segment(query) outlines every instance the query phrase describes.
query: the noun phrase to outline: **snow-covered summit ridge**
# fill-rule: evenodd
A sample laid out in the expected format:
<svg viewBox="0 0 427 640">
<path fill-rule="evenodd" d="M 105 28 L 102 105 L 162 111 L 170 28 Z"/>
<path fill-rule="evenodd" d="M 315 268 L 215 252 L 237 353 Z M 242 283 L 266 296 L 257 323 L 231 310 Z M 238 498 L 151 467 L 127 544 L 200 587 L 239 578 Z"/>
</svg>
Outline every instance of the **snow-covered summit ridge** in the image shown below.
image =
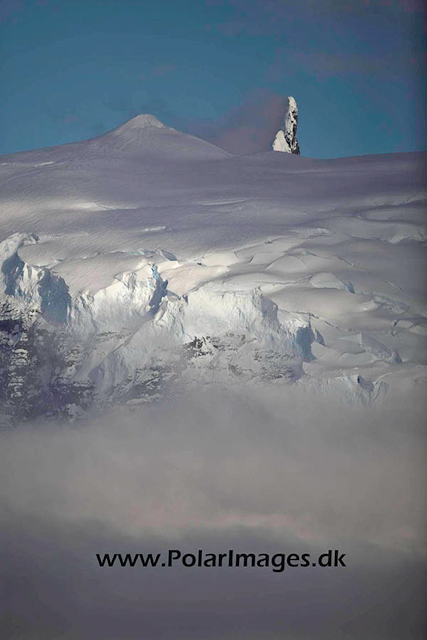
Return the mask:
<svg viewBox="0 0 427 640">
<path fill-rule="evenodd" d="M 287 109 L 285 113 L 284 122 L 282 128 L 277 133 L 274 141 L 272 147 L 274 151 L 278 151 L 288 153 L 299 155 L 300 151 L 299 144 L 297 138 L 298 114 L 298 108 L 295 99 L 289 95 Z"/>
</svg>

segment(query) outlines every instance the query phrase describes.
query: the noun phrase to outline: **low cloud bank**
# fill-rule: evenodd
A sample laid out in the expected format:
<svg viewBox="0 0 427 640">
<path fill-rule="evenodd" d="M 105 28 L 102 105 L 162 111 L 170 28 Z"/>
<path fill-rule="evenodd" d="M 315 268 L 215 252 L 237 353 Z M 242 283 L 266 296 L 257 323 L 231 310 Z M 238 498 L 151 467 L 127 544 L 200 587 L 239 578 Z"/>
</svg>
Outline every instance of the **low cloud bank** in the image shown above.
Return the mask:
<svg viewBox="0 0 427 640">
<path fill-rule="evenodd" d="M 250 393 L 201 391 L 154 406 L 146 406 L 132 412 L 121 409 L 76 426 L 29 424 L 1 434 L 0 485 L 6 596 L 5 622 L 11 638 L 29 639 L 51 637 L 69 639 L 91 638 L 240 639 L 371 638 L 422 638 L 422 592 L 424 564 L 425 452 L 422 432 L 423 404 L 419 392 L 369 407 L 351 406 L 287 388 Z M 238 552 L 303 553 L 337 548 L 346 553 L 346 569 L 287 569 L 282 573 L 246 568 L 99 569 L 94 553 L 156 553 L 170 550 L 220 552 L 233 548 Z"/>
</svg>

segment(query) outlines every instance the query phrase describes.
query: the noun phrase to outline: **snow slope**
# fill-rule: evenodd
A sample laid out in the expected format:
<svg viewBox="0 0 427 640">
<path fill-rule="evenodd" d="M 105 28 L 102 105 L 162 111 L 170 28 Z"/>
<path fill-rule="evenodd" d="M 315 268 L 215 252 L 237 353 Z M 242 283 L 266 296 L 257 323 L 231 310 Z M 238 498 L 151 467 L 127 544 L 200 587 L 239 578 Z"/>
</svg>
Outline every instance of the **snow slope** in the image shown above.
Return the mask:
<svg viewBox="0 0 427 640">
<path fill-rule="evenodd" d="M 267 152 L 244 157 L 234 157 L 208 143 L 164 126 L 152 115 L 141 115 L 99 138 L 62 146 L 0 157 L 0 259 L 2 263 L 1 312 L 0 321 L 3 413 L 7 421 L 39 414 L 77 416 L 93 405 L 102 406 L 111 402 L 137 403 L 196 384 L 292 384 L 365 401 L 425 380 L 427 326 L 424 281 L 425 154 L 414 153 L 315 161 L 292 154 Z"/>
</svg>

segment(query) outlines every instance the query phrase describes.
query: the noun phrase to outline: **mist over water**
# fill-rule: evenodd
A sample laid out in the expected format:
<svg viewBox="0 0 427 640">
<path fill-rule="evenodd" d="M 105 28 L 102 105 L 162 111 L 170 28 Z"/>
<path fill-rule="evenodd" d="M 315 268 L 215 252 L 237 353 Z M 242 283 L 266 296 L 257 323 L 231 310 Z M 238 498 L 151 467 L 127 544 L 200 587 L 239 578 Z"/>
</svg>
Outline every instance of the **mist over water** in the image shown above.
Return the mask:
<svg viewBox="0 0 427 640">
<path fill-rule="evenodd" d="M 1 433 L 0 487 L 5 577 L 7 637 L 27 639 L 51 637 L 69 639 L 90 638 L 191 638 L 275 640 L 282 638 L 403 638 L 410 627 L 413 638 L 422 638 L 422 587 L 425 568 L 425 451 L 422 438 L 423 412 L 422 389 L 362 407 L 285 386 L 247 391 L 196 390 L 171 400 L 130 410 L 122 408 L 75 425 L 36 423 Z M 337 548 L 347 556 L 345 569 L 289 568 L 279 574 L 265 568 L 184 568 L 99 568 L 94 553 L 166 553 L 168 549 L 196 552 L 288 553 L 320 552 Z"/>
</svg>

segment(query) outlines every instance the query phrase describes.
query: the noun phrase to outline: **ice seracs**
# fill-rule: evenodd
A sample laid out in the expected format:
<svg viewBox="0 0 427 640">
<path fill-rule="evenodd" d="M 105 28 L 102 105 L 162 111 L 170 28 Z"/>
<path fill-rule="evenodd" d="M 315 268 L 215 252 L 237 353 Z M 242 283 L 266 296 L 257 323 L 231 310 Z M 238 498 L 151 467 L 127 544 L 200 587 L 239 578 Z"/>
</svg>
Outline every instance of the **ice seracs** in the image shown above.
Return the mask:
<svg viewBox="0 0 427 640">
<path fill-rule="evenodd" d="M 300 151 L 299 144 L 297 138 L 298 112 L 297 104 L 294 98 L 291 95 L 288 99 L 288 103 L 282 128 L 278 131 L 272 146 L 273 150 L 288 153 L 299 155 Z"/>
</svg>

